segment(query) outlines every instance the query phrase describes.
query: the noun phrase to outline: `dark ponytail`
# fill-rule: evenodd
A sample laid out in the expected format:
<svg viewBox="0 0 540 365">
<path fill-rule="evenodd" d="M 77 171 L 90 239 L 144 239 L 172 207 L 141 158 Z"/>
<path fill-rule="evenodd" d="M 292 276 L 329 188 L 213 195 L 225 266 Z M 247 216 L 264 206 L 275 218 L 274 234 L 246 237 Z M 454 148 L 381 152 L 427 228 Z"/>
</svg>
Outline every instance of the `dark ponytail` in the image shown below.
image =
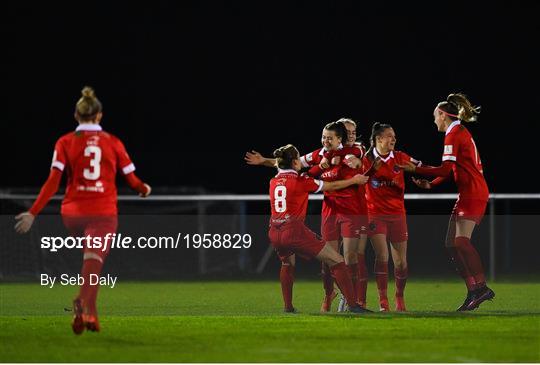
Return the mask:
<svg viewBox="0 0 540 365">
<path fill-rule="evenodd" d="M 341 143 L 342 143 L 347 140 L 348 136 L 346 127 L 345 126 L 344 122 L 343 122 L 339 120 L 338 121 L 329 123 L 324 127 L 324 129 L 330 131 L 334 131 L 337 137 L 341 138 Z"/>
<path fill-rule="evenodd" d="M 376 145 L 376 138 L 381 135 L 387 129 L 391 128 L 393 127 L 389 124 L 376 122 L 372 125 L 372 131 L 370 139 L 370 147 L 366 153 L 366 155 L 370 161 L 373 161 L 375 158 L 373 151 Z"/>
<path fill-rule="evenodd" d="M 292 169 L 292 161 L 299 158 L 299 152 L 293 144 L 289 144 L 276 149 L 273 153 L 273 155 L 276 159 L 276 165 L 281 169 Z"/>
</svg>

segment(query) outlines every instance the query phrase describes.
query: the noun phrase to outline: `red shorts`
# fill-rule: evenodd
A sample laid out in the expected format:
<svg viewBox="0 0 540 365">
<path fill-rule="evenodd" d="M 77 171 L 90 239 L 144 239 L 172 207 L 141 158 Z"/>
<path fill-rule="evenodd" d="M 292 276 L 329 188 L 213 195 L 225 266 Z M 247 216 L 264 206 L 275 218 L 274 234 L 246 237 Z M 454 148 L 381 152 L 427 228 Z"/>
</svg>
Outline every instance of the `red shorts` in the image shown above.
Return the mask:
<svg viewBox="0 0 540 365">
<path fill-rule="evenodd" d="M 112 234 L 116 233 L 117 227 L 117 215 L 109 216 L 94 216 L 90 217 L 76 216 L 69 216 L 63 215 L 62 218 L 65 225 L 70 235 L 74 237 L 84 237 L 88 236 L 95 237 L 101 237 L 101 242 L 104 242 L 104 239 L 107 234 L 113 235 Z M 96 247 L 83 247 L 83 253 L 94 253 L 104 260 L 109 253 L 112 239 L 110 238 L 106 247 Z"/>
<path fill-rule="evenodd" d="M 313 232 L 305 226 L 303 222 L 295 222 L 293 223 L 287 223 L 277 226 L 271 225 L 268 234 L 271 244 L 277 252 L 277 254 L 282 261 L 293 254 L 297 254 L 306 259 L 310 259 L 316 257 L 324 247 L 325 243 Z"/>
<path fill-rule="evenodd" d="M 403 242 L 408 240 L 407 221 L 405 215 L 380 215 L 376 216 L 370 216 L 369 231 L 369 235 L 370 237 L 376 234 L 383 234 L 387 236 L 387 240 L 393 243 Z"/>
<path fill-rule="evenodd" d="M 453 209 L 452 214 L 457 219 L 465 219 L 474 221 L 478 226 L 480 223 L 485 213 L 487 201 L 478 199 L 458 198 L 458 199 Z"/>
<path fill-rule="evenodd" d="M 338 241 L 341 237 L 352 238 L 358 238 L 363 234 L 367 234 L 368 230 L 368 219 L 367 215 L 358 215 L 332 214 L 334 215 L 322 216 L 321 229 L 322 236 L 324 241 Z"/>
<path fill-rule="evenodd" d="M 363 234 L 367 234 L 368 227 L 367 206 L 362 207 L 360 201 L 350 202 L 343 204 L 350 198 L 336 197 L 331 197 L 334 199 L 329 199 L 325 197 L 322 210 L 321 232 L 324 241 L 338 241 L 341 237 L 352 238 L 358 238 Z"/>
</svg>

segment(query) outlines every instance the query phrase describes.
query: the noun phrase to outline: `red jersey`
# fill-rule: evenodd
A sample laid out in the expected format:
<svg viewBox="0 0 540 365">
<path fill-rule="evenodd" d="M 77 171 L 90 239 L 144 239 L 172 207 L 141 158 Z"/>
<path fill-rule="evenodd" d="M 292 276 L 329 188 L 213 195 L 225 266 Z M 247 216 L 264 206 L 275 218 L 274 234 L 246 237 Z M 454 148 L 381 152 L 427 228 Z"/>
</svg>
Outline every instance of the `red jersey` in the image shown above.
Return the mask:
<svg viewBox="0 0 540 365">
<path fill-rule="evenodd" d="M 303 166 L 306 167 L 318 165 L 324 156 L 330 160 L 335 156 L 341 156 L 341 163 L 337 165 L 333 165 L 321 172 L 320 177 L 322 181 L 337 181 L 351 178 L 363 172 L 359 169 L 352 169 L 343 163 L 345 155 L 351 154 L 359 158 L 363 157 L 365 153 L 363 145 L 357 142 L 352 146 L 346 146 L 340 145 L 337 150 L 328 151 L 322 148 L 301 157 L 300 159 Z M 338 210 L 333 213 L 354 214 L 364 213 L 365 197 L 365 191 L 363 185 L 358 186 L 354 185 L 344 189 L 324 192 L 325 198 L 323 204 L 323 211 L 325 206 L 331 206 Z M 351 198 L 346 200 L 342 199 L 335 200 L 336 197 L 345 198 Z"/>
<path fill-rule="evenodd" d="M 358 174 L 362 174 L 360 169 L 353 169 L 344 164 L 340 163 L 339 165 L 331 166 L 323 171 L 320 176 L 321 180 L 330 182 L 349 179 L 353 177 Z M 325 197 L 329 197 L 333 196 L 338 197 L 348 197 L 353 198 L 358 196 L 358 188 L 355 184 L 341 190 L 325 191 L 324 193 Z"/>
<path fill-rule="evenodd" d="M 314 166 L 319 164 L 324 157 L 330 159 L 334 156 L 341 156 L 342 160 L 346 154 L 352 154 L 361 159 L 366 151 L 361 143 L 356 143 L 350 147 L 345 147 L 341 144 L 336 151 L 328 151 L 324 148 L 320 148 L 312 152 L 300 157 L 301 162 L 303 167 L 306 168 Z"/>
<path fill-rule="evenodd" d="M 62 203 L 61 213 L 65 215 L 117 215 L 117 202 L 116 173 L 118 169 L 125 175 L 134 171 L 135 167 L 128 155 L 122 142 L 116 137 L 106 132 L 97 124 L 80 124 L 75 131 L 62 136 L 56 143 L 51 167 L 67 173 L 67 184 L 65 196 Z"/>
<path fill-rule="evenodd" d="M 400 151 L 393 151 L 385 158 L 381 158 L 381 165 L 377 171 L 371 176 L 366 186 L 366 193 L 368 212 L 369 215 L 400 215 L 405 214 L 404 197 L 405 184 L 404 179 L 404 172 L 396 165 L 405 163 L 410 161 L 416 163 L 417 161 L 413 159 L 405 153 Z M 362 165 L 368 167 L 373 163 L 365 157 Z M 380 157 L 375 147 L 373 150 L 375 157 Z"/>
<path fill-rule="evenodd" d="M 479 153 L 473 138 L 468 130 L 458 121 L 454 121 L 447 129 L 445 137 L 442 161 L 453 161 L 454 163 L 452 167 L 460 198 L 468 198 L 484 200 L 489 200 L 489 192 L 487 184 L 483 175 L 482 165 Z"/>
<path fill-rule="evenodd" d="M 271 208 L 271 224 L 280 224 L 292 221 L 304 221 L 306 214 L 309 193 L 322 191 L 323 182 L 312 178 L 306 175 L 300 175 L 294 170 L 283 170 L 279 169 L 277 175 L 270 180 L 270 188 L 269 188 Z"/>
</svg>

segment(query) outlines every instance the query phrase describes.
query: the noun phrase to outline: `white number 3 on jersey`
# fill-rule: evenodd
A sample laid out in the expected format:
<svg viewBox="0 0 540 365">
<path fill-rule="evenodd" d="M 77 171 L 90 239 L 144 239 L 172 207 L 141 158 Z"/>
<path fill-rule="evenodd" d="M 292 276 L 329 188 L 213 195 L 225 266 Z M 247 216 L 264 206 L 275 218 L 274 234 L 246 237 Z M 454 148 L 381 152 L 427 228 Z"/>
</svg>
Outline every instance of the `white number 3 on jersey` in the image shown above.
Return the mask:
<svg viewBox="0 0 540 365">
<path fill-rule="evenodd" d="M 285 212 L 287 208 L 286 204 L 286 200 L 287 190 L 285 186 L 277 186 L 274 191 L 274 207 L 276 212 L 279 213 Z"/>
<path fill-rule="evenodd" d="M 90 168 L 85 168 L 83 171 L 83 175 L 85 179 L 90 180 L 95 180 L 99 179 L 100 175 L 100 164 L 102 153 L 101 148 L 97 146 L 87 146 L 84 151 L 84 157 L 88 157 L 92 156 L 90 163 Z"/>
</svg>

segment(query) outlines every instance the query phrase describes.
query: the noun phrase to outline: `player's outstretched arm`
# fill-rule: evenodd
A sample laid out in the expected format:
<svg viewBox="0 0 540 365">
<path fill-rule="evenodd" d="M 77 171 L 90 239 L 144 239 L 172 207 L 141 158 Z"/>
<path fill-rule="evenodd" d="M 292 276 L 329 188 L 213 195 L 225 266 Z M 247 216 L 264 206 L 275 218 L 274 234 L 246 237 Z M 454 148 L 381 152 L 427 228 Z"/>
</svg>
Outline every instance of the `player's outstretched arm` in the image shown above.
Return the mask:
<svg viewBox="0 0 540 365">
<path fill-rule="evenodd" d="M 420 174 L 421 175 L 435 177 L 441 177 L 446 178 L 451 174 L 452 170 L 452 166 L 453 162 L 448 161 L 444 161 L 442 165 L 436 167 L 424 165 L 422 166 L 418 166 L 411 162 L 407 162 L 401 165 L 397 165 L 399 168 L 407 172 Z"/>
<path fill-rule="evenodd" d="M 366 184 L 370 177 L 363 175 L 358 174 L 360 175 L 355 175 L 354 177 L 349 179 L 330 182 L 324 182 L 323 189 L 322 187 L 321 191 L 325 191 L 340 190 L 356 184 L 361 185 Z"/>
<path fill-rule="evenodd" d="M 14 218 L 18 221 L 17 222 L 15 226 L 15 231 L 20 234 L 23 234 L 28 232 L 31 228 L 33 224 L 35 217 L 34 215 L 29 212 L 24 212 L 19 214 Z"/>
<path fill-rule="evenodd" d="M 248 165 L 259 165 L 269 167 L 275 167 L 276 165 L 276 160 L 272 158 L 266 158 L 262 156 L 259 152 L 253 150 L 250 152 L 246 152 L 246 154 L 244 159 Z"/>
<path fill-rule="evenodd" d="M 35 216 L 37 216 L 42 209 L 46 206 L 50 199 L 58 190 L 63 172 L 53 167 L 47 180 L 42 187 L 38 196 L 29 211 L 21 213 L 14 218 L 17 220 L 15 227 L 16 232 L 20 234 L 27 233 L 31 228 L 33 224 Z"/>
</svg>

